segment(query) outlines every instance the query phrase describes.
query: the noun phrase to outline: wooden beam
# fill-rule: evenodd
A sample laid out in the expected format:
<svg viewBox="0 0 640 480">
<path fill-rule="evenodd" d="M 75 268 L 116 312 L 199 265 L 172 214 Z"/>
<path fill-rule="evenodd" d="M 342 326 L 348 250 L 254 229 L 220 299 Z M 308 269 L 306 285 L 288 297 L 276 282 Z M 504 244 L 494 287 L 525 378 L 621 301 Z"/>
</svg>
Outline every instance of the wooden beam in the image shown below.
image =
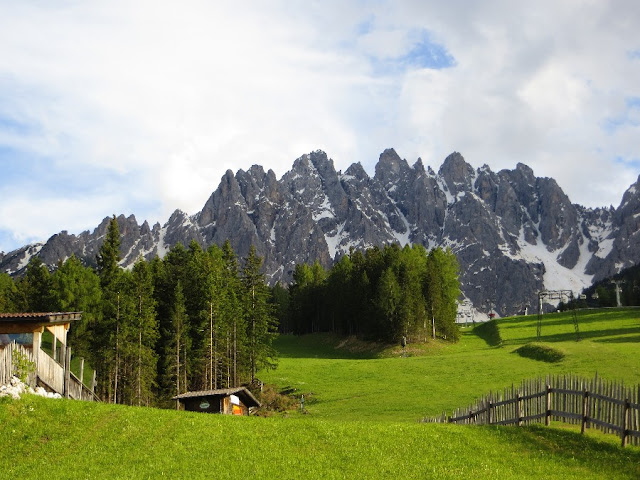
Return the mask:
<svg viewBox="0 0 640 480">
<path fill-rule="evenodd" d="M 29 333 L 38 332 L 42 333 L 44 330 L 44 326 L 25 323 L 21 323 L 17 324 L 0 324 L 0 334 L 10 334 Z"/>
</svg>

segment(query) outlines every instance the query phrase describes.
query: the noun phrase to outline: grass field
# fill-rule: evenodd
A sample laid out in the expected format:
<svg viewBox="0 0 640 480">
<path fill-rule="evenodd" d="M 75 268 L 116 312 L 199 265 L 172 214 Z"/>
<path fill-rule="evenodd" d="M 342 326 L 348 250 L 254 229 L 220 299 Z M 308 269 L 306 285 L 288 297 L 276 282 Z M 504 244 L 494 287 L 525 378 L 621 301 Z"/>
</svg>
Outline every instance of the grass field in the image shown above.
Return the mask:
<svg viewBox="0 0 640 480">
<path fill-rule="evenodd" d="M 418 423 L 419 418 L 464 405 L 492 389 L 500 389 L 529 377 L 554 373 L 597 374 L 629 383 L 640 383 L 640 311 L 629 309 L 579 313 L 582 341 L 576 342 L 570 315 L 549 315 L 544 318 L 541 342 L 536 341 L 536 316 L 500 320 L 495 326 L 501 341 L 491 341 L 469 328 L 464 330 L 459 344 L 436 343 L 426 348 L 409 345 L 407 357 L 402 357 L 400 348 L 385 348 L 325 336 L 281 337 L 277 342 L 282 354 L 278 370 L 260 373 L 261 380 L 305 393 L 307 415 L 296 412 L 265 418 L 240 418 L 27 397 L 19 401 L 0 400 L 0 478 L 242 478 L 457 478 L 640 479 L 640 447 L 621 448 L 617 437 L 591 432 L 583 437 L 572 427 L 472 427 Z M 514 351 L 529 344 L 547 347 L 563 354 L 560 360 L 551 362 L 520 355 Z"/>
<path fill-rule="evenodd" d="M 367 359 L 367 350 L 336 348 L 336 342 L 326 337 L 288 337 L 281 337 L 278 344 L 281 354 L 279 369 L 260 375 L 264 381 L 282 386 L 290 386 L 310 395 L 312 402 L 307 402 L 308 410 L 315 416 L 340 420 L 415 421 L 422 416 L 433 415 L 469 404 L 476 398 L 492 390 L 500 390 L 524 379 L 551 374 L 571 373 L 592 377 L 597 373 L 602 377 L 631 384 L 640 384 L 640 309 L 587 311 L 578 313 L 581 341 L 577 342 L 570 314 L 554 314 L 543 317 L 541 343 L 564 354 L 562 361 L 551 363 L 521 356 L 514 351 L 531 342 L 537 342 L 537 316 L 508 318 L 497 322 L 502 342 L 498 345 L 486 337 L 477 335 L 472 328 L 463 329 L 460 342 L 454 345 L 438 345 L 415 356 L 401 357 L 401 349 L 373 350 Z"/>
</svg>

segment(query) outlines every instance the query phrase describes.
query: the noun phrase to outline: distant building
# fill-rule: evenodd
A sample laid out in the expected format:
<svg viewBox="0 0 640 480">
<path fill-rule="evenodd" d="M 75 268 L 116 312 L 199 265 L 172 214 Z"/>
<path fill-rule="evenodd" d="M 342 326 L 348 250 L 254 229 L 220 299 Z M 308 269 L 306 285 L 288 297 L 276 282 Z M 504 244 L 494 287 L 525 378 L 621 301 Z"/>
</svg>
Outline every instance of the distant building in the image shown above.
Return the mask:
<svg viewBox="0 0 640 480">
<path fill-rule="evenodd" d="M 261 406 L 260 402 L 255 398 L 247 388 L 243 387 L 234 388 L 189 392 L 178 395 L 172 398 L 181 404 L 188 411 L 234 415 L 249 415 L 252 408 Z"/>
</svg>

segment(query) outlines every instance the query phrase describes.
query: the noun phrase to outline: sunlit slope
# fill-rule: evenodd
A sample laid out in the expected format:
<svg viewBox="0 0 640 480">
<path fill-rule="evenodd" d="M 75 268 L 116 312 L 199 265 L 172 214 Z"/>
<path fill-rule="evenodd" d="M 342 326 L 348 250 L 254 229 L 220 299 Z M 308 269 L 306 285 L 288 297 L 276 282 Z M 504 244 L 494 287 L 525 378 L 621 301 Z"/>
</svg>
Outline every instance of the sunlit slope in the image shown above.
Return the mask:
<svg viewBox="0 0 640 480">
<path fill-rule="evenodd" d="M 235 478 L 276 479 L 321 478 L 325 479 L 426 478 L 522 479 L 527 478 L 563 479 L 636 479 L 640 474 L 640 450 L 633 448 L 622 449 L 615 438 L 603 439 L 551 428 L 473 427 L 366 421 L 341 422 L 324 420 L 308 415 L 268 418 L 223 416 L 47 399 L 31 396 L 19 401 L 0 400 L 0 459 L 3 478 L 30 479 L 53 478 L 78 479 L 154 479 L 162 478 L 219 479 Z"/>
<path fill-rule="evenodd" d="M 277 342 L 282 354 L 278 370 L 260 373 L 262 381 L 296 388 L 298 392 L 311 394 L 307 407 L 311 415 L 342 420 L 364 420 L 415 421 L 423 416 L 437 414 L 468 403 L 491 390 L 502 389 L 527 378 L 555 374 L 572 373 L 591 377 L 597 374 L 609 379 L 622 380 L 626 383 L 640 383 L 640 310 L 636 309 L 582 311 L 577 314 L 581 340 L 577 342 L 571 313 L 543 316 L 540 342 L 562 352 L 565 358 L 555 364 L 523 357 L 513 351 L 529 342 L 537 342 L 537 316 L 508 318 L 497 322 L 502 343 L 488 342 L 471 328 L 464 329 L 458 345 L 440 344 L 420 355 L 401 358 L 399 352 L 385 358 L 385 352 L 373 352 L 368 359 L 365 352 L 353 352 L 339 347 L 324 336 L 283 337 Z"/>
</svg>

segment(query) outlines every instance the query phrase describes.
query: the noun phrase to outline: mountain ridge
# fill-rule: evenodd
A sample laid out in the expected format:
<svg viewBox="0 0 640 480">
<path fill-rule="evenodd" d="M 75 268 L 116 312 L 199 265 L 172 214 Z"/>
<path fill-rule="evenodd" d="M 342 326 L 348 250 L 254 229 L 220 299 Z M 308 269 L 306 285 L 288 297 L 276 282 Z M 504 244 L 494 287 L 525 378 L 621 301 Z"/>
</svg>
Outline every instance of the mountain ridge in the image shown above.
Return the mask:
<svg viewBox="0 0 640 480">
<path fill-rule="evenodd" d="M 257 165 L 234 173 L 228 170 L 201 210 L 192 216 L 176 209 L 164 225 L 139 224 L 134 215 L 117 217 L 122 237 L 122 266 L 130 266 L 140 257 L 162 256 L 179 242 L 187 246 L 193 239 L 203 247 L 229 239 L 237 254 L 244 257 L 252 244 L 264 259 L 265 272 L 270 282 L 289 282 L 296 263 L 319 261 L 325 268 L 352 248 L 362 249 L 394 242 L 401 244 L 418 243 L 428 247 L 451 247 L 461 264 L 461 285 L 464 296 L 479 311 L 508 315 L 536 305 L 539 289 L 571 289 L 576 293 L 599 280 L 637 263 L 640 255 L 640 179 L 625 192 L 618 208 L 588 208 L 573 203 L 553 178 L 535 176 L 531 168 L 519 162 L 513 170 L 504 169 L 494 173 L 488 165 L 475 169 L 456 151 L 446 157 L 436 174 L 431 167 L 425 168 L 420 157 L 412 166 L 391 148 L 382 153 L 371 178 L 358 162 L 343 171 L 336 171 L 332 160 L 320 149 L 295 159 L 291 169 L 278 180 L 274 172 Z M 39 255 L 50 269 L 73 253 L 88 265 L 93 265 L 110 217 L 105 218 L 93 232 L 86 231 L 74 236 L 63 230 L 44 243 L 28 245 L 0 256 L 0 270 L 18 276 L 33 255 Z"/>
</svg>

